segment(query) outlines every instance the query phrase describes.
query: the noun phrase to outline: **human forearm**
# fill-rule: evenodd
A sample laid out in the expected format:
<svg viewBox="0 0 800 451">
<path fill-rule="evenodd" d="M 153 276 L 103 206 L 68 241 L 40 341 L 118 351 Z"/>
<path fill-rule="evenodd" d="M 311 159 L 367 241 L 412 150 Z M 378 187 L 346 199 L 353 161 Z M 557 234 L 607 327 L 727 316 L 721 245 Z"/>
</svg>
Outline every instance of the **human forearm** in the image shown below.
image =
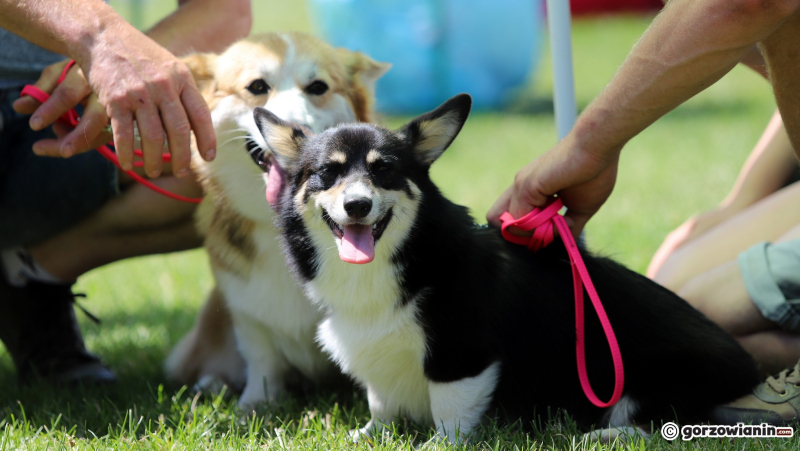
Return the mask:
<svg viewBox="0 0 800 451">
<path fill-rule="evenodd" d="M 609 84 L 598 97 L 579 117 L 572 131 L 555 146 L 519 171 L 512 186 L 497 201 L 487 215 L 489 221 L 496 225 L 501 212 L 508 211 L 516 217 L 544 204 L 556 192 L 568 208 L 566 218 L 573 234 L 578 235 L 585 224 L 607 199 L 613 190 L 620 150 L 628 141 L 658 118 L 715 82 L 733 67 L 759 42 L 779 28 L 800 6 L 800 0 L 671 0 L 645 33 Z M 796 46 L 797 39 L 786 43 L 787 47 Z"/>
<path fill-rule="evenodd" d="M 177 176 L 187 175 L 190 157 L 190 131 L 194 131 L 198 150 L 207 159 L 214 159 L 216 142 L 209 112 L 186 66 L 168 51 L 121 19 L 112 9 L 100 0 L 0 0 L 0 24 L 32 41 L 76 60 L 85 75 L 94 94 L 79 126 L 58 141 L 58 154 L 67 157 L 86 149 L 110 118 L 119 161 L 124 170 L 132 169 L 134 125 L 136 121 L 144 154 L 144 169 L 150 177 L 157 177 L 162 171 L 161 155 L 166 133 L 173 168 Z M 55 90 L 49 102 L 51 106 L 58 105 L 53 96 L 72 105 L 81 99 L 69 99 L 69 89 L 61 89 L 59 96 Z M 37 129 L 47 125 L 40 112 L 31 117 L 31 126 Z"/>
<path fill-rule="evenodd" d="M 734 212 L 738 212 L 780 189 L 797 165 L 793 155 L 793 150 L 779 113 L 776 112 L 752 152 L 743 166 L 731 192 L 720 204 L 720 208 Z"/>
<path fill-rule="evenodd" d="M 250 0 L 182 0 L 178 9 L 154 26 L 146 34 L 176 55 L 182 55 L 193 51 L 210 52 L 220 52 L 224 50 L 234 42 L 248 35 L 252 24 L 251 4 Z"/>
<path fill-rule="evenodd" d="M 0 26 L 42 47 L 62 54 L 74 59 L 82 65 L 90 60 L 93 52 L 100 51 L 113 41 L 112 35 L 119 37 L 129 33 L 139 33 L 126 22 L 109 6 L 100 0 L 0 0 Z"/>
<path fill-rule="evenodd" d="M 573 132 L 574 144 L 597 157 L 605 158 L 618 152 L 626 142 L 664 114 L 712 84 L 730 70 L 755 44 L 777 28 L 788 17 L 792 4 L 783 8 L 781 2 L 772 2 L 769 8 L 762 7 L 761 2 L 722 0 L 673 0 L 668 4 L 646 32 L 607 87 L 580 117 Z"/>
</svg>

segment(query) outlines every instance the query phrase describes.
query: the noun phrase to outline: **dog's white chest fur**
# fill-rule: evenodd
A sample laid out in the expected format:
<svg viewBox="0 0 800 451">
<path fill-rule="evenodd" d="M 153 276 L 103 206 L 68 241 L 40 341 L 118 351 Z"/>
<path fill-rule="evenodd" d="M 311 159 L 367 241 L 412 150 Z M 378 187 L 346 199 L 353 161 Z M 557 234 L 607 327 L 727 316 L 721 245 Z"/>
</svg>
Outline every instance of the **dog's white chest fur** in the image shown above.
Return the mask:
<svg viewBox="0 0 800 451">
<path fill-rule="evenodd" d="M 233 274 L 217 270 L 215 274 L 229 297 L 228 301 L 232 309 L 245 311 L 255 319 L 288 336 L 296 336 L 304 334 L 316 325 L 321 316 L 317 308 L 311 304 L 294 283 L 283 256 L 277 246 L 277 232 L 271 223 L 256 224 L 256 229 L 252 235 L 258 250 L 256 258 L 246 280 L 240 280 Z"/>
<path fill-rule="evenodd" d="M 308 375 L 313 375 L 318 369 L 320 356 L 311 340 L 315 326 L 321 318 L 321 314 L 315 306 L 311 304 L 294 283 L 283 258 L 276 245 L 276 232 L 273 224 L 258 224 L 252 236 L 258 249 L 257 257 L 253 262 L 251 271 L 245 281 L 234 274 L 215 268 L 215 275 L 220 286 L 225 292 L 230 308 L 237 318 L 246 317 L 269 328 L 274 343 L 292 363 Z"/>
<path fill-rule="evenodd" d="M 423 368 L 426 351 L 425 333 L 417 320 L 416 303 L 412 301 L 403 306 L 399 304 L 400 294 L 396 269 L 387 261 L 378 261 L 365 265 L 352 265 L 341 261 L 333 248 L 332 252 L 324 252 L 318 275 L 306 286 L 308 294 L 314 299 L 330 307 L 332 313 L 319 325 L 318 338 L 323 347 L 343 370 L 367 388 L 371 411 L 377 409 L 391 415 L 408 416 L 419 422 L 432 421 L 428 383 Z M 324 300 L 319 296 L 325 292 Z"/>
<path fill-rule="evenodd" d="M 423 372 L 425 344 L 421 329 L 414 319 L 414 309 L 409 306 L 387 318 L 368 324 L 334 315 L 323 321 L 319 329 L 319 338 L 326 350 L 344 371 L 366 386 L 369 392 L 378 394 L 377 398 L 370 396 L 370 409 L 375 409 L 374 402 L 381 403 L 380 410 L 411 417 L 417 422 L 430 422 L 432 418 L 428 390 L 428 381 Z"/>
</svg>

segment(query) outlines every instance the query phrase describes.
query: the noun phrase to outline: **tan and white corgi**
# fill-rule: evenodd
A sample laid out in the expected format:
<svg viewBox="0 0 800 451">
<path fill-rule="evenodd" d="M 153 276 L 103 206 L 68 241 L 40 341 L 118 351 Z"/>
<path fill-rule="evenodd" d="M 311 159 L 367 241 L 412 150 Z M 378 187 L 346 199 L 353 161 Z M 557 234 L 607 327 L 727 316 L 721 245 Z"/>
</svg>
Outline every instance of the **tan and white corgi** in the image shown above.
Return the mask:
<svg viewBox="0 0 800 451">
<path fill-rule="evenodd" d="M 185 58 L 210 108 L 219 144 L 216 159 L 208 163 L 196 158 L 192 165 L 204 185 L 205 196 L 196 213 L 197 226 L 204 237 L 216 283 L 193 329 L 181 341 L 165 361 L 167 375 L 178 382 L 209 388 L 219 382 L 243 390 L 239 402 L 240 406 L 250 406 L 266 400 L 272 401 L 300 379 L 313 384 L 322 383 L 339 373 L 315 342 L 315 332 L 322 315 L 308 300 L 290 273 L 279 245 L 274 213 L 265 197 L 265 189 L 272 158 L 255 123 L 252 112 L 255 107 L 265 107 L 284 119 L 318 132 L 341 123 L 372 121 L 374 82 L 389 69 L 389 64 L 379 63 L 360 53 L 333 47 L 307 34 L 290 32 L 255 35 L 235 44 L 222 54 L 195 54 Z"/>
</svg>

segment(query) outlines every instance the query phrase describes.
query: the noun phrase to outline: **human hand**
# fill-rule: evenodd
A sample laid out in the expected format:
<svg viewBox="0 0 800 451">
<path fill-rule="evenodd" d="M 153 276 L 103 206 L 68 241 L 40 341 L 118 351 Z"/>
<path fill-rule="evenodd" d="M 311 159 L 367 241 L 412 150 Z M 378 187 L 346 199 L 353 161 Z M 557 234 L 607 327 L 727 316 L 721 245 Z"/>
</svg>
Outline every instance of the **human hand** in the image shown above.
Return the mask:
<svg viewBox="0 0 800 451">
<path fill-rule="evenodd" d="M 507 210 L 514 218 L 520 218 L 536 207 L 542 207 L 551 196 L 557 193 L 568 209 L 565 218 L 576 240 L 586 223 L 605 201 L 613 190 L 616 178 L 618 159 L 618 150 L 607 158 L 601 158 L 570 144 L 571 140 L 567 137 L 550 150 L 527 165 L 516 174 L 513 185 L 504 192 L 487 213 L 488 223 L 500 226 L 499 216 Z"/>
<path fill-rule="evenodd" d="M 209 110 L 186 65 L 154 41 L 123 22 L 120 26 L 114 28 L 112 37 L 99 36 L 98 41 L 79 62 L 100 104 L 104 106 L 106 115 L 110 117 L 118 159 L 123 170 L 131 170 L 133 161 L 134 119 L 137 125 L 141 139 L 145 172 L 151 177 L 157 177 L 162 171 L 162 152 L 165 135 L 168 141 L 173 173 L 179 177 L 189 174 L 191 136 L 190 131 L 194 131 L 197 147 L 202 157 L 210 162 L 215 156 L 216 140 Z"/>
<path fill-rule="evenodd" d="M 109 120 L 102 105 L 97 100 L 79 67 L 73 66 L 61 84 L 56 83 L 69 59 L 54 64 L 45 68 L 35 86 L 51 96 L 44 104 L 29 96 L 22 97 L 13 103 L 13 107 L 19 114 L 31 114 L 30 125 L 33 130 L 40 130 L 52 125 L 57 138 L 41 140 L 34 143 L 33 150 L 38 156 L 67 157 L 90 150 L 110 141 L 111 134 L 102 132 Z M 77 127 L 73 130 L 69 126 L 56 122 L 60 116 L 80 104 L 84 104 L 84 113 Z"/>
</svg>

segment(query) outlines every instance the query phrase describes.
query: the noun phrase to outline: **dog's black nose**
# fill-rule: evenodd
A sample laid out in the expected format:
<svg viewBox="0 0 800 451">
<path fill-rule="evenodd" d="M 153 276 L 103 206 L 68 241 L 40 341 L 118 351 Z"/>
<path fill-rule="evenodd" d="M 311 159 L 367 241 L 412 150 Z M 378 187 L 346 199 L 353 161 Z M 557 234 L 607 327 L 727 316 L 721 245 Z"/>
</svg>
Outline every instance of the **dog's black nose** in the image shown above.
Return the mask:
<svg viewBox="0 0 800 451">
<path fill-rule="evenodd" d="M 356 219 L 360 219 L 366 217 L 370 212 L 372 205 L 371 199 L 363 197 L 355 197 L 351 198 L 345 198 L 344 204 L 344 208 L 349 217 Z"/>
</svg>

